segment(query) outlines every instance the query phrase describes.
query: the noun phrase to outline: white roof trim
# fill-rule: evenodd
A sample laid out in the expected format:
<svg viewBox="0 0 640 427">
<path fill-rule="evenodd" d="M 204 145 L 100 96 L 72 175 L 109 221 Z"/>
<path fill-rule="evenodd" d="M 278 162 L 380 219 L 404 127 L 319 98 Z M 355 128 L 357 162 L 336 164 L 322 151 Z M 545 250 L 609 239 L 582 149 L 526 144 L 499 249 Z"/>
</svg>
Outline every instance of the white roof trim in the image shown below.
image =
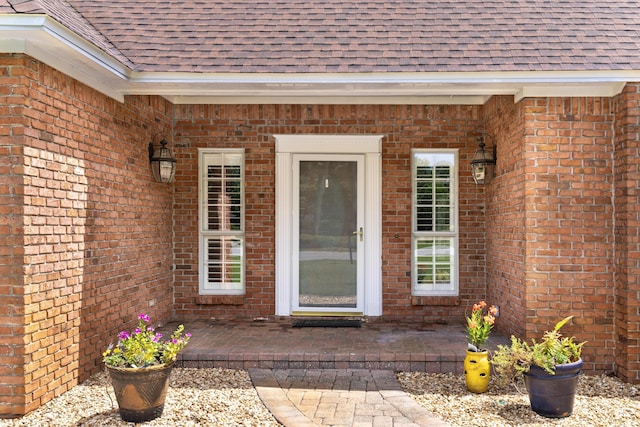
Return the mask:
<svg viewBox="0 0 640 427">
<path fill-rule="evenodd" d="M 308 96 L 224 96 L 183 96 L 168 96 L 163 96 L 174 104 L 291 104 L 320 104 L 343 105 L 456 105 L 483 105 L 491 96 L 435 96 L 431 95 L 419 96 L 324 96 L 320 95 Z"/>
<path fill-rule="evenodd" d="M 493 95 L 513 95 L 516 101 L 526 97 L 614 96 L 622 90 L 626 82 L 640 81 L 640 70 L 626 71 L 496 72 L 412 73 L 265 73 L 169 73 L 135 72 L 97 47 L 45 15 L 0 15 L 0 52 L 24 53 L 51 66 L 122 103 L 125 95 L 159 95 L 176 104 L 207 103 L 236 104 L 273 103 L 336 104 L 483 104 Z"/>
<path fill-rule="evenodd" d="M 127 84 L 130 72 L 129 68 L 89 42 L 54 20 L 45 15 L 0 15 L 0 51 L 8 53 L 24 53 L 38 60 L 119 101 L 124 101 L 123 91 Z"/>
</svg>

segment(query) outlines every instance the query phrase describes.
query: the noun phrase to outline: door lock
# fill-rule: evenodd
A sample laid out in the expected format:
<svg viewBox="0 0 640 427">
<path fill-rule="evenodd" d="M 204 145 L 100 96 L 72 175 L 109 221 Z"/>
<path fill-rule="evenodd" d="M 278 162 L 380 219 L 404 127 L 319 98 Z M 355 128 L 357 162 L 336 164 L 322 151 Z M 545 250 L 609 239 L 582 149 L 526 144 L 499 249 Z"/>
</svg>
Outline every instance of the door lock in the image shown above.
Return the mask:
<svg viewBox="0 0 640 427">
<path fill-rule="evenodd" d="M 363 239 L 363 227 L 360 227 L 359 230 L 353 232 L 352 234 L 355 235 L 359 235 L 359 239 L 362 243 Z"/>
</svg>

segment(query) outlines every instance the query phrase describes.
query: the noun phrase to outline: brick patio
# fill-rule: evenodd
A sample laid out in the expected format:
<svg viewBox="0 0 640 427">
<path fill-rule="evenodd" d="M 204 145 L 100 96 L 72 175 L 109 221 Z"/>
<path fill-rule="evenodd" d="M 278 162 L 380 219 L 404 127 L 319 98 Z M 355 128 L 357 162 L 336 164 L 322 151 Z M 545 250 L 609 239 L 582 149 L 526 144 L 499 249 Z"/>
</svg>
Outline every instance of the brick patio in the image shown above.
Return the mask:
<svg viewBox="0 0 640 427">
<path fill-rule="evenodd" d="M 253 322 L 249 321 L 198 321 L 185 323 L 185 330 L 192 333 L 192 339 L 180 356 L 181 366 L 202 368 L 215 367 L 238 369 L 376 369 L 400 371 L 448 372 L 461 373 L 466 350 L 466 333 L 463 325 L 423 324 L 414 325 L 394 322 L 363 322 L 362 328 L 294 328 L 290 319 Z M 497 344 L 507 342 L 506 338 L 493 332 L 488 347 L 493 350 Z M 161 330 L 175 329 L 176 323 L 168 323 Z"/>
</svg>

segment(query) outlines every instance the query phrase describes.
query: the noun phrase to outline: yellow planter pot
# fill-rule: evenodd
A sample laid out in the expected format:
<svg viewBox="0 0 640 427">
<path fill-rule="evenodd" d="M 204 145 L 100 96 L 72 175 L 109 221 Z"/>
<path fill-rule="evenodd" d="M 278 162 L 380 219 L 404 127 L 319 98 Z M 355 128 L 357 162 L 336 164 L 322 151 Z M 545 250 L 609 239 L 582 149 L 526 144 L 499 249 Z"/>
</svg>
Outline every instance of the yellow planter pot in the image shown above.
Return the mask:
<svg viewBox="0 0 640 427">
<path fill-rule="evenodd" d="M 490 378 L 490 364 L 487 350 L 475 352 L 467 350 L 464 362 L 464 371 L 467 389 L 474 393 L 483 393 L 487 391 Z"/>
</svg>

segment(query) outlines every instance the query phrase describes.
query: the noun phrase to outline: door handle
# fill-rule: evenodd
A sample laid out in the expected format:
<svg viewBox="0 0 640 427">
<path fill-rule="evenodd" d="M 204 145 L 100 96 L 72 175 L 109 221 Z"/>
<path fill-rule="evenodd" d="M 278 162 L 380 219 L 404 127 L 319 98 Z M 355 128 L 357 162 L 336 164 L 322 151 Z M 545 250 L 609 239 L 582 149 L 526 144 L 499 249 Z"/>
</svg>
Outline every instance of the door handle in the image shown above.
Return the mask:
<svg viewBox="0 0 640 427">
<path fill-rule="evenodd" d="M 363 239 L 363 227 L 360 227 L 359 230 L 354 231 L 352 234 L 355 235 L 359 235 L 359 239 L 362 243 Z"/>
</svg>

